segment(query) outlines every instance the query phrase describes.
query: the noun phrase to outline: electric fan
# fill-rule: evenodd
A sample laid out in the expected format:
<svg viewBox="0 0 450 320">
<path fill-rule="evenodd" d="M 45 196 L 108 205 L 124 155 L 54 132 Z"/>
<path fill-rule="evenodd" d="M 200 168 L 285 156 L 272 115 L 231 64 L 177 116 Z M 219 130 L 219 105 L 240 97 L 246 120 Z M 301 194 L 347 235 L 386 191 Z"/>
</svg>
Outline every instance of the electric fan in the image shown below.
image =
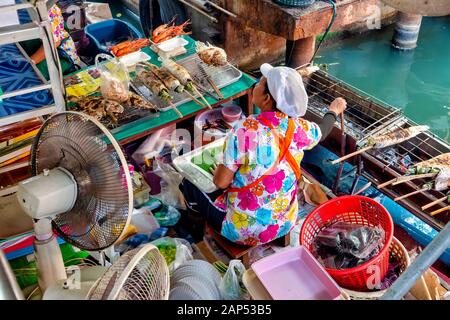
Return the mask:
<svg viewBox="0 0 450 320">
<path fill-rule="evenodd" d="M 67 242 L 83 250 L 92 251 L 100 251 L 112 246 L 122 235 L 129 223 L 133 206 L 133 192 L 130 174 L 125 157 L 119 145 L 107 129 L 93 118 L 78 112 L 63 112 L 52 116 L 43 124 L 36 137 L 31 149 L 31 164 L 33 177 L 20 183 L 17 192 L 18 200 L 25 212 L 37 221 L 35 225 L 35 233 L 39 246 L 35 244 L 39 284 L 43 293 L 50 287 L 62 288 L 67 280 L 67 276 L 60 249 L 54 239 L 52 227 Z M 100 268 L 89 277 L 91 282 L 104 272 L 106 268 Z"/>
<path fill-rule="evenodd" d="M 92 300 L 167 300 L 169 295 L 170 287 L 170 283 L 169 270 L 165 259 L 154 245 L 148 244 L 144 246 L 127 252 L 120 257 L 94 285 L 87 295 L 87 299 Z"/>
</svg>

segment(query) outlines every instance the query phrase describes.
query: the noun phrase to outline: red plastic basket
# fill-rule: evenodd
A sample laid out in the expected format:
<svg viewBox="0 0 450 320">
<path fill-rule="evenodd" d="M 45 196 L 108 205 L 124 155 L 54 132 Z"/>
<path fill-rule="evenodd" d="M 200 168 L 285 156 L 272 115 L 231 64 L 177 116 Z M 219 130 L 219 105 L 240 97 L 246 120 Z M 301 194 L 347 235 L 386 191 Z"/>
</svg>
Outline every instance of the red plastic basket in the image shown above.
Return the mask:
<svg viewBox="0 0 450 320">
<path fill-rule="evenodd" d="M 394 228 L 392 219 L 389 213 L 382 205 L 370 198 L 362 196 L 343 196 L 331 200 L 318 207 L 307 216 L 302 226 L 300 234 L 300 244 L 304 246 L 311 252 L 313 243 L 316 236 L 322 229 L 326 228 L 332 224 L 340 221 L 369 226 L 381 226 L 385 232 L 384 248 L 370 260 L 356 267 L 342 270 L 324 268 L 335 280 L 339 285 L 345 288 L 360 291 L 365 291 L 369 290 L 371 285 L 384 278 L 387 272 L 389 263 L 389 248 L 392 241 Z"/>
</svg>

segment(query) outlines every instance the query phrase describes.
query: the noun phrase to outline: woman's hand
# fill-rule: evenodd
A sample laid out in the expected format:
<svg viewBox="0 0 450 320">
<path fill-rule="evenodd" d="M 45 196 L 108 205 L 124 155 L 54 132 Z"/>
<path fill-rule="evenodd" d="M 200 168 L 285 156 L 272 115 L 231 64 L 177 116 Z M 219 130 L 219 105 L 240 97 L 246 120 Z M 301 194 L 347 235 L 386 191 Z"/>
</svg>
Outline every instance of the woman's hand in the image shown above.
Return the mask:
<svg viewBox="0 0 450 320">
<path fill-rule="evenodd" d="M 335 113 L 337 115 L 339 115 L 345 111 L 347 107 L 347 103 L 346 100 L 340 97 L 338 98 L 336 98 L 331 104 L 329 108 L 329 111 L 331 111 Z"/>
</svg>

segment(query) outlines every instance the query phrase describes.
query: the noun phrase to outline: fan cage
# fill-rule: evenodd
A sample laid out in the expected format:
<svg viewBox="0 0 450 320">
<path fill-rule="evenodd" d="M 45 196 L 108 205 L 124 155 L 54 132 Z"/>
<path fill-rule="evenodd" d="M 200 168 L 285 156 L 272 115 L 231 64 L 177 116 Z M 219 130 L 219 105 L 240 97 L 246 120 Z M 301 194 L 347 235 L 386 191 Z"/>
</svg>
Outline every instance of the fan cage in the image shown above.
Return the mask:
<svg viewBox="0 0 450 320">
<path fill-rule="evenodd" d="M 148 244 L 149 245 L 129 251 L 122 255 L 108 270 L 101 279 L 99 279 L 89 293 L 87 298 L 90 300 L 167 300 L 169 296 L 170 286 L 170 279 L 168 266 L 164 258 L 155 246 Z"/>
<path fill-rule="evenodd" d="M 123 234 L 130 221 L 133 208 L 133 190 L 128 165 L 121 147 L 109 131 L 99 122 L 94 118 L 78 112 L 69 111 L 54 115 L 46 121 L 39 131 L 34 141 L 31 152 L 31 163 L 33 175 L 39 175 L 46 169 L 62 167 L 72 174 L 77 183 L 78 193 L 76 203 L 70 211 L 59 214 L 53 219 L 53 227 L 65 241 L 83 250 L 93 251 L 106 249 L 115 243 Z"/>
</svg>

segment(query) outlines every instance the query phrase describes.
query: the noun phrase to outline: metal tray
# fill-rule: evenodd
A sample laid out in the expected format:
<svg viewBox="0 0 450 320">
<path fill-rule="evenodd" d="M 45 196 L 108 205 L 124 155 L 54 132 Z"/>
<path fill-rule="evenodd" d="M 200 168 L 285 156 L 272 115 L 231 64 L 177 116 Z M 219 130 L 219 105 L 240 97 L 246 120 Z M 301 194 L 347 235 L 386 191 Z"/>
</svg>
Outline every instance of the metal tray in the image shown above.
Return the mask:
<svg viewBox="0 0 450 320">
<path fill-rule="evenodd" d="M 210 76 L 219 89 L 223 88 L 239 80 L 242 76 L 242 72 L 238 69 L 230 64 L 222 67 L 215 67 L 207 65 L 201 61 L 197 54 L 194 54 L 176 62 L 186 68 L 191 75 L 194 81 L 194 83 L 200 91 L 205 91 L 211 94 L 214 94 L 214 90 L 208 82 L 206 77 Z M 160 111 L 166 111 L 172 109 L 172 107 L 155 95 L 137 78 L 133 78 L 131 81 L 131 86 L 140 96 L 156 106 L 157 106 Z M 184 93 L 177 93 L 172 91 L 170 93 L 173 98 L 173 105 L 178 106 L 190 101 L 192 99 Z M 198 98 L 198 94 L 193 95 Z"/>
</svg>

